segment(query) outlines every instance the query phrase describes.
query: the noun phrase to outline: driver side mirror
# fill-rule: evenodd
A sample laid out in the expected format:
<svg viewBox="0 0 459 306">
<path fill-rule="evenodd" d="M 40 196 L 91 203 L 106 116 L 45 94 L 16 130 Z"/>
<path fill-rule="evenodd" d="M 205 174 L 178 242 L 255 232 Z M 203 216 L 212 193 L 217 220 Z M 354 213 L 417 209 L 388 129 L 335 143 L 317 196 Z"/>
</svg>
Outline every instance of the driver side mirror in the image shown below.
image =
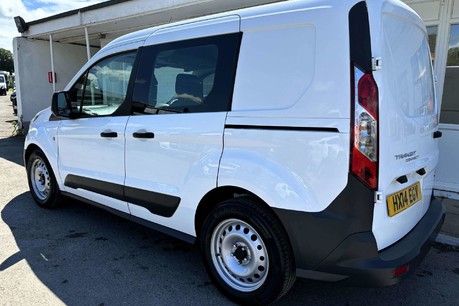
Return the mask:
<svg viewBox="0 0 459 306">
<path fill-rule="evenodd" d="M 54 115 L 60 117 L 66 117 L 70 119 L 73 119 L 78 118 L 78 114 L 74 112 L 73 112 L 70 101 L 69 101 L 68 97 L 67 92 L 63 91 L 61 92 L 57 92 L 53 94 L 52 101 L 51 110 Z"/>
</svg>

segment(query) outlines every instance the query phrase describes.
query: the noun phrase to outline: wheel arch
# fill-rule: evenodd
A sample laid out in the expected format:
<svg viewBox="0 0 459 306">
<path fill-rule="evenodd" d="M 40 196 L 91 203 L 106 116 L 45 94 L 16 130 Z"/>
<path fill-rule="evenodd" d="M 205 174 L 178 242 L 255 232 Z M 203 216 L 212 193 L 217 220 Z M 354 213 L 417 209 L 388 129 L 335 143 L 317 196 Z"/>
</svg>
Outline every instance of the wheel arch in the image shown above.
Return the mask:
<svg viewBox="0 0 459 306">
<path fill-rule="evenodd" d="M 45 157 L 46 158 L 57 181 L 57 183 L 60 189 L 62 188 L 60 177 L 60 175 L 58 171 L 57 158 L 57 153 L 50 152 L 46 150 L 35 142 L 26 142 L 26 146 L 24 150 L 23 156 L 24 162 L 24 167 L 27 167 L 27 164 L 33 152 L 37 150 L 41 152 Z"/>
<path fill-rule="evenodd" d="M 44 151 L 37 145 L 33 143 L 32 143 L 27 146 L 27 147 L 24 151 L 24 157 L 23 155 L 24 161 L 24 165 L 26 166 L 29 159 L 33 151 L 38 150 L 44 153 Z"/>
<path fill-rule="evenodd" d="M 284 225 L 281 220 L 272 208 L 262 198 L 251 192 L 245 189 L 239 187 L 233 186 L 222 186 L 214 189 L 210 191 L 202 198 L 197 207 L 195 215 L 195 229 L 196 233 L 197 241 L 199 241 L 203 225 L 207 217 L 211 212 L 218 204 L 223 202 L 227 200 L 233 199 L 244 196 L 248 196 L 256 200 L 257 204 L 262 206 L 266 209 L 272 212 L 273 216 L 277 219 L 287 234 L 286 229 Z M 291 247 L 290 237 L 288 242 Z"/>
</svg>

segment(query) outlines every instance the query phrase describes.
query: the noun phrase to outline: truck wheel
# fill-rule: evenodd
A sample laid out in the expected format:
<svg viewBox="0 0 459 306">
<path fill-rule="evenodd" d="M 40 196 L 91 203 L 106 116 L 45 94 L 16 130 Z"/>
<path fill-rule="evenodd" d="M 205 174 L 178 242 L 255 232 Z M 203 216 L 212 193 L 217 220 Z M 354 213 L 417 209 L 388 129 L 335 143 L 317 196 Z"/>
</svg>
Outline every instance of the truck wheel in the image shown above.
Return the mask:
<svg viewBox="0 0 459 306">
<path fill-rule="evenodd" d="M 276 301 L 289 291 L 295 280 L 295 265 L 288 237 L 284 229 L 274 214 L 260 205 L 253 199 L 249 197 L 242 197 L 226 201 L 217 206 L 209 215 L 204 223 L 201 238 L 201 247 L 203 259 L 208 273 L 215 284 L 227 297 L 240 304 L 263 305 Z"/>
<path fill-rule="evenodd" d="M 60 192 L 53 172 L 46 158 L 42 152 L 36 149 L 31 155 L 27 163 L 27 174 L 29 187 L 32 195 L 35 201 L 40 207 L 49 208 L 54 208 L 59 204 Z"/>
</svg>

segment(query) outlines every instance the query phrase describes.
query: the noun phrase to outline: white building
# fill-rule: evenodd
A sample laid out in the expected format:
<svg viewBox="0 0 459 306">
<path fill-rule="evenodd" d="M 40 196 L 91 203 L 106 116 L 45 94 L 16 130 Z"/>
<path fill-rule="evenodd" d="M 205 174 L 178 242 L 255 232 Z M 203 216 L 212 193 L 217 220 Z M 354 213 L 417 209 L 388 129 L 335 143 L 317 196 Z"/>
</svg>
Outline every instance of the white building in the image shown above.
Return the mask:
<svg viewBox="0 0 459 306">
<path fill-rule="evenodd" d="M 26 128 L 36 112 L 50 105 L 53 92 L 62 90 L 77 71 L 95 52 L 112 40 L 126 33 L 156 25 L 193 17 L 281 0 L 158 0 L 154 1 L 144 0 L 112 0 L 92 6 L 67 12 L 39 20 L 21 23 L 20 18 L 16 21 L 22 37 L 15 38 L 13 42 L 19 116 L 22 127 Z M 459 0 L 403 0 L 421 15 L 427 26 L 434 63 L 434 70 L 437 77 L 437 97 L 441 104 L 440 126 L 443 136 L 439 141 L 440 147 L 440 163 L 438 167 L 435 185 L 437 195 L 459 199 L 459 122 Z"/>
</svg>

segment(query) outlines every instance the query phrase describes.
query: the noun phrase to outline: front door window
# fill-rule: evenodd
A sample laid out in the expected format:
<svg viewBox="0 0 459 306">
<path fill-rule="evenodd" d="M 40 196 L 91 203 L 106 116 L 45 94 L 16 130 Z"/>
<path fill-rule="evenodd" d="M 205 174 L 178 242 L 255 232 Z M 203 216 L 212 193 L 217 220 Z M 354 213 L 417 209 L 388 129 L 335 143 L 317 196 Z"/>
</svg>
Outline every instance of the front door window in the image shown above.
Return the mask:
<svg viewBox="0 0 459 306">
<path fill-rule="evenodd" d="M 122 105 L 125 99 L 129 81 L 136 54 L 134 51 L 129 53 L 119 54 L 105 59 L 97 63 L 93 66 L 85 73 L 79 79 L 69 92 L 69 98 L 74 112 L 76 111 L 83 117 L 110 115 L 114 114 L 117 109 Z"/>
</svg>

